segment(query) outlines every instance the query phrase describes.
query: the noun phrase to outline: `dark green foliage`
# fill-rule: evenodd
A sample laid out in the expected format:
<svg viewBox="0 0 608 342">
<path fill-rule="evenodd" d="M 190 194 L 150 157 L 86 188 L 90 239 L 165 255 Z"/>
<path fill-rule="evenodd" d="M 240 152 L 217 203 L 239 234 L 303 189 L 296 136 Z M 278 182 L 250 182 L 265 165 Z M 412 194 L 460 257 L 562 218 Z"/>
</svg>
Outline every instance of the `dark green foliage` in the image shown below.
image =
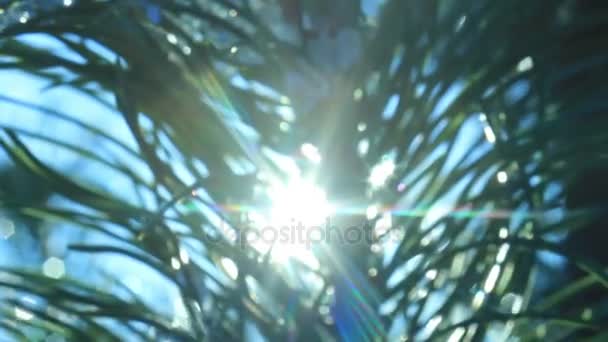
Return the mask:
<svg viewBox="0 0 608 342">
<path fill-rule="evenodd" d="M 0 269 L 0 289 L 15 291 L 0 297 L 0 328 L 24 340 L 60 335 L 69 340 L 243 340 L 254 326 L 270 340 L 439 340 L 494 340 L 506 335 L 520 340 L 602 340 L 607 333 L 605 222 L 608 168 L 606 123 L 608 6 L 602 1 L 386 0 L 375 19 L 357 10 L 359 1 L 261 1 L 197 0 L 79 1 L 66 6 L 15 1 L 3 2 L 0 17 L 0 68 L 22 71 L 48 81 L 48 89 L 72 89 L 106 109 L 108 119 L 124 121 L 135 143 L 128 144 L 87 120 L 87 107 L 77 116 L 5 95 L 8 85 L 0 85 L 0 101 L 49 119 L 68 123 L 112 147 L 113 155 L 50 132 L 39 133 L 23 127 L 16 113 L 10 125 L 3 123 L 0 143 L 13 168 L 37 185 L 40 196 L 22 196 L 6 177 L 0 178 L 0 200 L 4 209 L 26 220 L 73 226 L 106 239 L 93 245 L 85 240 L 70 245 L 70 254 L 117 255 L 144 265 L 175 286 L 183 302 L 186 324 L 179 324 L 120 282 L 120 270 L 107 276 L 109 287 L 69 277 L 55 280 L 22 268 Z M 323 186 L 331 200 L 356 209 L 331 218 L 339 229 L 364 223 L 372 231 L 386 216 L 365 215 L 369 206 L 391 209 L 390 236 L 400 233 L 398 241 L 382 236 L 355 244 L 332 244 L 314 247 L 321 266 L 318 270 L 293 260 L 288 271 L 254 248 L 241 246 L 222 235 L 226 222 L 242 230 L 242 214 L 229 210 L 232 206 L 266 206 L 255 191 L 289 175 L 268 150 L 287 154 Z M 98 183 L 49 166 L 43 154 L 27 143 L 33 139 L 75 153 L 81 163 L 94 165 L 109 175 Z M 314 43 L 324 34 L 336 38 L 345 27 L 355 32 L 363 47 L 345 51 L 354 60 L 340 63 L 337 48 L 321 63 Z M 20 39 L 30 33 L 40 33 L 63 44 L 80 62 Z M 149 200 L 134 201 L 103 186 L 114 174 L 130 181 L 133 192 Z M 368 180 L 372 168 L 389 159 L 396 167 L 383 186 L 373 187 Z M 315 166 L 299 156 L 300 145 L 308 142 L 317 145 L 324 161 Z M 542 255 L 559 255 L 567 261 L 560 267 L 547 265 Z M 227 276 L 226 258 L 239 268 L 236 280 Z M 15 307 L 35 315 L 31 320 L 15 318 Z M 253 166 L 256 172 L 239 172 L 234 164 Z M 78 205 L 58 205 L 49 194 Z M 320 26 L 305 27 L 303 13 Z M 293 119 L 284 117 L 287 105 L 297 113 Z M 237 76 L 249 82 L 245 88 L 234 81 Z M 37 305 L 20 299 L 24 295 L 37 299 Z M 306 85 L 293 87 L 292 77 Z"/>
</svg>

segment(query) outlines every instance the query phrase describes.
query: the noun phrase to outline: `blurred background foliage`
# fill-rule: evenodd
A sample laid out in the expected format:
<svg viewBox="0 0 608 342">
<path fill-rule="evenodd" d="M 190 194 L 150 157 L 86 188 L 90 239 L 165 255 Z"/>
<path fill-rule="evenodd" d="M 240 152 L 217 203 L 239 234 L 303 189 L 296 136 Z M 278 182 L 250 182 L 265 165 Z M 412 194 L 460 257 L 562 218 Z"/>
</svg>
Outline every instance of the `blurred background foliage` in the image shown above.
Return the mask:
<svg viewBox="0 0 608 342">
<path fill-rule="evenodd" d="M 467 341 L 606 340 L 606 289 L 608 285 L 605 219 L 608 184 L 606 116 L 608 2 L 597 0 L 494 1 L 488 0 L 82 0 L 4 1 L 0 1 L 0 202 L 0 340 L 71 341 L 157 340 L 178 341 L 225 340 Z M 266 192 L 272 185 L 298 177 L 313 179 L 337 208 L 331 223 L 340 229 L 365 222 L 375 239 L 354 244 L 319 244 L 309 251 L 311 259 L 269 257 L 275 247 L 240 245 L 234 233 L 259 215 L 258 209 L 274 205 Z"/>
</svg>

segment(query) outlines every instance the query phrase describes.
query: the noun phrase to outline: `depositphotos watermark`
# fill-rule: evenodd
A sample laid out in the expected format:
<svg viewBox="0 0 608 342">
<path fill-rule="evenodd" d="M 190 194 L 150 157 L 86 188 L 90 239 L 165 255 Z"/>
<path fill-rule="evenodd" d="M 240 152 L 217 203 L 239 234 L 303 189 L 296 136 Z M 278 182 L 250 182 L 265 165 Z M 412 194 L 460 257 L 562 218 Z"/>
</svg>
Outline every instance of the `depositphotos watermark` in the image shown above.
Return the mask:
<svg viewBox="0 0 608 342">
<path fill-rule="evenodd" d="M 399 227 L 382 226 L 380 230 L 376 224 L 376 228 L 368 221 L 353 225 L 336 226 L 331 223 L 331 218 L 327 217 L 322 225 L 307 225 L 300 221 L 292 220 L 290 224 L 280 225 L 255 225 L 250 222 L 234 227 L 219 226 L 220 235 L 206 235 L 208 242 L 218 242 L 226 238 L 242 247 L 258 244 L 271 245 L 275 244 L 304 246 L 308 249 L 317 244 L 359 244 L 363 243 L 372 244 L 380 239 L 384 241 L 388 240 L 399 241 L 403 238 L 403 230 Z"/>
</svg>

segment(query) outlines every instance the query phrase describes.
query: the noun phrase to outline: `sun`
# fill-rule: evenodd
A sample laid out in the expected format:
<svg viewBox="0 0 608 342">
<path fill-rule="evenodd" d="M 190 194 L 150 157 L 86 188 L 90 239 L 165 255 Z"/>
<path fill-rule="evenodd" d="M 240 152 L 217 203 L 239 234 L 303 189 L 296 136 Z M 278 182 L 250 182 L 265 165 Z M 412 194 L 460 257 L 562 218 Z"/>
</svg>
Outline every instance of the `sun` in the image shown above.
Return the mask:
<svg viewBox="0 0 608 342">
<path fill-rule="evenodd" d="M 323 223 L 333 210 L 327 199 L 325 192 L 320 188 L 311 182 L 298 178 L 292 180 L 285 186 L 275 187 L 269 190 L 269 196 L 272 202 L 272 206 L 270 214 L 272 222 L 279 224 L 285 224 L 293 220 L 307 226 L 317 225 Z"/>
<path fill-rule="evenodd" d="M 268 195 L 271 201 L 271 205 L 268 215 L 268 227 L 275 230 L 275 238 L 272 244 L 271 258 L 275 263 L 284 264 L 291 259 L 295 259 L 315 269 L 319 268 L 319 262 L 315 257 L 310 249 L 310 245 L 312 234 L 311 229 L 323 229 L 327 219 L 334 213 L 334 209 L 327 199 L 325 191 L 312 182 L 299 177 L 295 177 L 287 183 L 271 187 L 268 191 Z"/>
</svg>

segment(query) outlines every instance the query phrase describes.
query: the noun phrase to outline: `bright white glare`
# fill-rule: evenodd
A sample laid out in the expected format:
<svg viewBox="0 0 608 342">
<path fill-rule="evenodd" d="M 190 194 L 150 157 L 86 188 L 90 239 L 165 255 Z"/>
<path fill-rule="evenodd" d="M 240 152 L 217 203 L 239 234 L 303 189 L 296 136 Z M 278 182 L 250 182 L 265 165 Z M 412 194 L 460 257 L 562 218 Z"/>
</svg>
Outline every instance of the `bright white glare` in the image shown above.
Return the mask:
<svg viewBox="0 0 608 342">
<path fill-rule="evenodd" d="M 296 177 L 286 185 L 274 187 L 269 190 L 269 196 L 272 201 L 272 207 L 270 213 L 270 225 L 278 237 L 281 230 L 286 227 L 290 228 L 290 234 L 288 239 L 275 238 L 271 256 L 273 261 L 280 263 L 285 263 L 291 258 L 297 259 L 301 262 L 315 269 L 319 268 L 319 263 L 310 250 L 310 243 L 319 239 L 319 234 L 313 234 L 313 229 L 317 232 L 324 228 L 326 219 L 333 213 L 333 208 L 329 203 L 323 190 L 310 182 Z M 291 230 L 295 228 L 303 227 L 302 231 Z"/>
<path fill-rule="evenodd" d="M 532 57 L 528 56 L 527 56 L 518 63 L 517 67 L 517 71 L 520 72 L 524 72 L 529 70 L 533 68 L 534 64 Z"/>
<path fill-rule="evenodd" d="M 377 205 L 370 205 L 366 210 L 366 215 L 367 219 L 371 220 L 375 218 L 378 214 L 379 213 L 379 209 Z"/>
<path fill-rule="evenodd" d="M 419 288 L 416 292 L 416 298 L 421 299 L 423 299 L 427 297 L 429 291 L 425 288 Z"/>
<path fill-rule="evenodd" d="M 269 191 L 273 206 L 271 212 L 271 219 L 273 223 L 280 224 L 284 224 L 293 223 L 290 221 L 300 222 L 304 225 L 317 225 L 323 223 L 328 216 L 332 213 L 332 209 L 327 200 L 325 192 L 315 185 L 307 181 L 300 179 L 290 181 L 285 187 L 276 187 Z"/>
<path fill-rule="evenodd" d="M 358 143 L 357 148 L 358 153 L 360 156 L 364 156 L 368 153 L 369 149 L 369 140 L 367 139 L 363 139 Z"/>
<path fill-rule="evenodd" d="M 34 316 L 31 312 L 21 308 L 17 307 L 15 307 L 14 310 L 15 317 L 20 320 L 27 321 L 31 320 Z"/>
<path fill-rule="evenodd" d="M 171 260 L 171 267 L 175 270 L 180 270 L 181 266 L 181 264 L 178 258 L 174 257 L 172 257 Z"/>
<path fill-rule="evenodd" d="M 22 307 L 16 306 L 14 308 L 14 313 L 15 317 L 19 320 L 28 321 L 34 318 L 34 314 L 28 310 Z M 20 299 L 29 304 L 36 304 L 35 300 L 33 298 L 29 297 L 23 297 Z"/>
<path fill-rule="evenodd" d="M 496 261 L 497 263 L 501 263 L 505 261 L 509 248 L 509 244 L 505 243 L 503 244 L 502 244 L 496 256 Z"/>
<path fill-rule="evenodd" d="M 493 143 L 497 142 L 496 141 L 496 137 L 491 127 L 489 126 L 485 126 L 484 129 L 484 133 L 488 142 Z"/>
<path fill-rule="evenodd" d="M 506 172 L 504 171 L 499 171 L 497 174 L 497 179 L 499 183 L 506 183 L 508 179 L 508 176 Z"/>
<path fill-rule="evenodd" d="M 28 22 L 29 18 L 29 13 L 27 12 L 25 12 L 20 16 L 19 21 L 20 23 L 24 24 Z"/>
<path fill-rule="evenodd" d="M 190 260 L 189 254 L 188 253 L 185 249 L 181 248 L 180 249 L 179 254 L 181 262 L 184 264 L 188 264 Z"/>
<path fill-rule="evenodd" d="M 319 164 L 320 163 L 322 159 L 321 155 L 316 146 L 313 145 L 309 143 L 306 143 L 301 146 L 301 151 L 302 155 L 315 164 Z"/>
<path fill-rule="evenodd" d="M 285 106 L 278 106 L 276 110 L 278 114 L 282 117 L 282 119 L 288 122 L 292 122 L 295 120 L 296 116 L 294 111 L 292 107 L 287 105 Z"/>
<path fill-rule="evenodd" d="M 453 331 L 448 340 L 448 342 L 457 342 L 461 341 L 462 337 L 464 337 L 465 333 L 466 333 L 466 329 L 462 327 L 459 327 Z"/>
<path fill-rule="evenodd" d="M 392 175 L 395 169 L 395 163 L 390 159 L 384 159 L 379 163 L 375 165 L 372 169 L 368 180 L 372 187 L 377 188 L 384 186 L 386 182 Z"/>
<path fill-rule="evenodd" d="M 420 242 L 421 246 L 423 247 L 427 246 L 431 243 L 431 239 L 427 236 L 426 236 L 422 238 Z"/>
<path fill-rule="evenodd" d="M 484 284 L 484 291 L 487 293 L 491 293 L 494 288 L 499 277 L 501 268 L 499 264 L 495 264 L 491 269 L 488 275 Z"/>
<path fill-rule="evenodd" d="M 508 229 L 505 227 L 501 227 L 499 231 L 499 237 L 502 239 L 506 239 L 508 237 L 509 233 Z"/>
<path fill-rule="evenodd" d="M 234 262 L 233 260 L 223 257 L 220 261 L 221 265 L 225 271 L 226 273 L 231 279 L 236 280 L 238 277 L 239 272 L 238 268 Z"/>
<path fill-rule="evenodd" d="M 431 334 L 435 331 L 441 322 L 442 322 L 443 318 L 442 316 L 436 316 L 432 318 L 428 321 L 428 322 L 424 328 L 423 333 L 424 339 L 429 338 Z"/>
<path fill-rule="evenodd" d="M 170 33 L 166 36 L 168 42 L 172 44 L 177 44 L 178 41 L 176 36 L 174 34 Z"/>
</svg>

